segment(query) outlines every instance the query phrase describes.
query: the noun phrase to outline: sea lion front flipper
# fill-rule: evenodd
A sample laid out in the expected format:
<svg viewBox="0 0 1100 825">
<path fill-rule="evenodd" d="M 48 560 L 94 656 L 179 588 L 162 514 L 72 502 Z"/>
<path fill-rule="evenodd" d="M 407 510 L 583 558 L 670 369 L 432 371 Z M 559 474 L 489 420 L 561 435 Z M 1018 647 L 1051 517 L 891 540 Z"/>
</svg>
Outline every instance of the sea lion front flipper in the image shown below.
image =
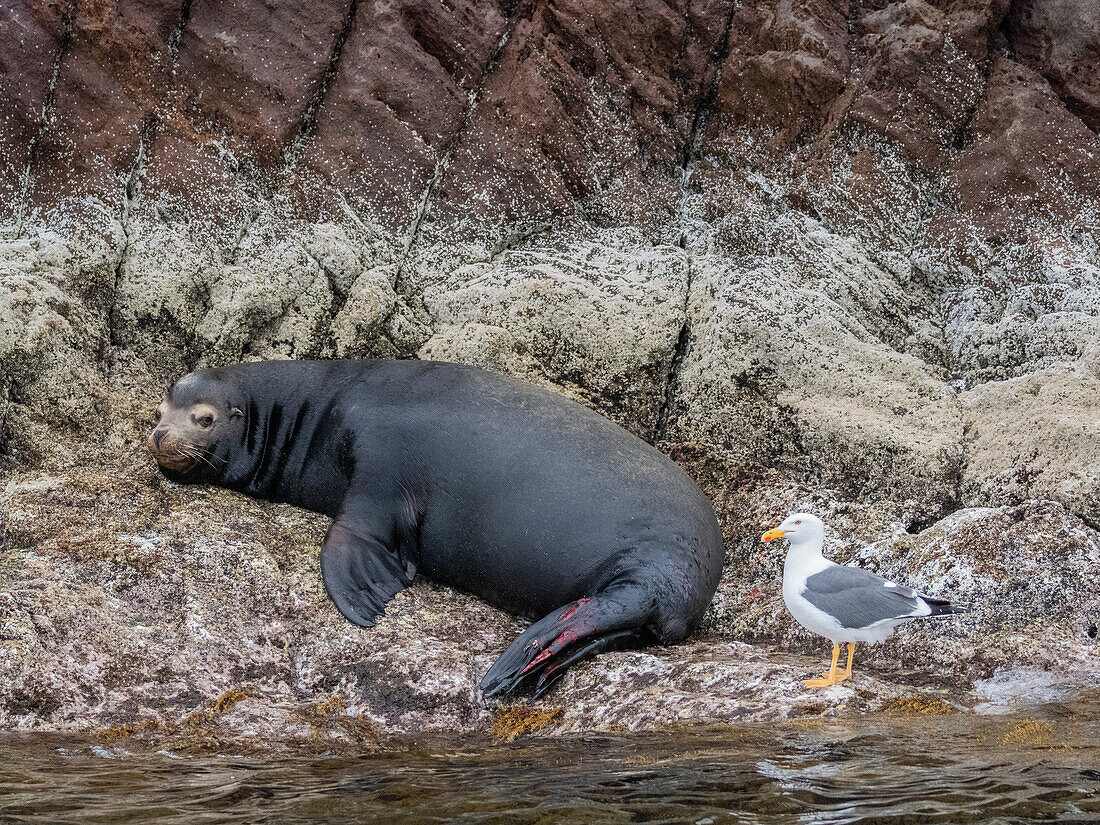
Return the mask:
<svg viewBox="0 0 1100 825">
<path fill-rule="evenodd" d="M 376 619 L 384 613 L 384 605 L 412 581 L 417 568 L 412 561 L 402 559 L 397 551 L 376 539 L 362 536 L 340 518 L 331 525 L 322 546 L 320 558 L 321 570 L 326 591 L 341 613 L 352 622 L 364 627 L 373 627 Z"/>
</svg>

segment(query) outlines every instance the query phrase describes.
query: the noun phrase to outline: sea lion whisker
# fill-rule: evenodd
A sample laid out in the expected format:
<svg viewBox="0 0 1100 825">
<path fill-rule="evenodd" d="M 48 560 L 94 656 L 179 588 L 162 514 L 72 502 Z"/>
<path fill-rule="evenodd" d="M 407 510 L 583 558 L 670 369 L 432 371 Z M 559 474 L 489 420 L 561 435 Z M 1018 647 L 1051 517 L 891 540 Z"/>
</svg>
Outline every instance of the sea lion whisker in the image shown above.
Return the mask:
<svg viewBox="0 0 1100 825">
<path fill-rule="evenodd" d="M 198 461 L 202 461 L 213 469 L 217 469 L 217 466 L 212 462 L 208 456 L 200 452 L 195 452 L 190 455 Z"/>
<path fill-rule="evenodd" d="M 213 469 L 218 470 L 217 466 L 211 461 L 207 452 L 193 445 L 187 444 L 177 445 L 177 451 L 179 455 L 201 461 Z"/>
<path fill-rule="evenodd" d="M 228 464 L 228 460 L 221 456 L 216 455 L 208 450 L 204 450 L 203 453 L 204 458 L 209 462 L 217 461 L 223 464 Z M 212 463 L 211 462 L 211 466 L 216 466 Z"/>
</svg>

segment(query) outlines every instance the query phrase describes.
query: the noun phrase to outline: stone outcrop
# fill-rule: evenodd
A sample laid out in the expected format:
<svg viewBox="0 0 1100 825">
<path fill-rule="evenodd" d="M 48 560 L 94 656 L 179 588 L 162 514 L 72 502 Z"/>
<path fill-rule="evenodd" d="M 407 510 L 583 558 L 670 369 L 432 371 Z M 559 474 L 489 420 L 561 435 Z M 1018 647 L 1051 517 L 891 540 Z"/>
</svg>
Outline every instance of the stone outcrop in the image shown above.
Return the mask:
<svg viewBox="0 0 1100 825">
<path fill-rule="evenodd" d="M 420 581 L 394 599 L 380 623 L 367 633 L 344 621 L 326 596 L 319 575 L 317 548 L 326 520 L 284 505 L 258 503 L 222 490 L 189 488 L 166 482 L 134 451 L 133 461 L 104 470 L 73 469 L 63 474 L 15 473 L 5 487 L 8 548 L 1 568 L 10 586 L 0 597 L 1 728 L 48 729 L 169 742 L 176 749 L 284 746 L 325 749 L 372 747 L 388 735 L 450 730 L 487 731 L 506 707 L 480 700 L 479 678 L 524 625 L 474 598 Z M 786 720 L 881 709 L 903 701 L 936 702 L 958 712 L 974 706 L 980 697 L 959 684 L 990 676 L 1005 663 L 1085 678 L 1094 666 L 1100 536 L 1054 503 L 961 511 L 917 535 L 902 534 L 866 547 L 851 541 L 834 547 L 839 557 L 973 602 L 974 612 L 957 621 L 908 628 L 879 649 L 859 648 L 855 680 L 824 692 L 806 691 L 801 682 L 827 663 L 828 644 L 798 632 L 781 604 L 778 555 L 750 561 L 723 584 L 706 632 L 689 645 L 605 655 L 571 672 L 542 706 L 563 709 L 543 733 L 648 728 L 672 724 Z"/>
<path fill-rule="evenodd" d="M 728 543 L 728 567 L 704 634 L 717 662 L 752 659 L 745 641 L 818 652 L 817 643 L 790 626 L 776 599 L 777 559 L 759 559 L 758 533 L 795 506 L 825 515 L 837 557 L 887 569 L 913 585 L 953 591 L 983 607 L 954 626 L 915 630 L 866 659 L 875 669 L 933 661 L 952 680 L 970 680 L 1037 647 L 1041 667 L 1096 668 L 1096 530 L 1100 523 L 1100 139 L 1100 36 L 1094 4 L 1080 0 L 837 0 L 685 3 L 605 2 L 316 3 L 19 1 L 0 10 L 0 592 L 4 604 L 0 709 L 5 724 L 98 727 L 148 719 L 192 733 L 226 690 L 252 691 L 217 718 L 250 713 L 265 701 L 308 738 L 311 707 L 338 698 L 365 727 L 338 726 L 337 738 L 425 725 L 483 725 L 472 675 L 515 630 L 516 622 L 466 598 L 420 586 L 394 609 L 391 624 L 366 634 L 341 624 L 320 596 L 314 549 L 322 525 L 309 517 L 158 483 L 141 451 L 140 430 L 164 387 L 191 368 L 249 358 L 418 357 L 466 361 L 546 385 L 601 411 L 678 459 L 715 502 Z M 698 675 L 699 646 L 652 654 L 617 654 L 579 673 L 561 690 L 581 708 L 592 678 L 627 704 L 633 672 L 689 698 L 636 711 L 656 724 L 682 715 L 733 719 L 731 708 L 697 704 L 720 670 Z M 444 655 L 456 612 L 486 628 Z M 998 641 L 965 656 L 985 627 Z M 1003 562 L 1017 552 L 1026 560 L 1027 576 Z M 392 652 L 368 665 L 371 640 Z M 1009 627 L 1022 609 L 1045 618 Z M 420 660 L 399 645 L 427 645 Z M 287 603 L 264 605 L 265 587 Z M 415 676 L 393 669 L 417 660 Z"/>
</svg>

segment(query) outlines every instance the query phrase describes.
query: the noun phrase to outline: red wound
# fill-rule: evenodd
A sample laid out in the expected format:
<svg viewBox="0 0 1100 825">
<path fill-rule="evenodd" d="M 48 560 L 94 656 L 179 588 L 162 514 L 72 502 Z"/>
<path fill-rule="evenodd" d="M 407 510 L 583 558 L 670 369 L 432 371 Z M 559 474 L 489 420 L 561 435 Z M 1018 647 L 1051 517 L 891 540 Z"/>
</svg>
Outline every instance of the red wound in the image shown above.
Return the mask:
<svg viewBox="0 0 1100 825">
<path fill-rule="evenodd" d="M 577 611 L 580 606 L 590 601 L 590 597 L 585 597 L 580 599 L 565 609 L 559 617 L 557 621 L 565 621 L 571 618 Z"/>
</svg>

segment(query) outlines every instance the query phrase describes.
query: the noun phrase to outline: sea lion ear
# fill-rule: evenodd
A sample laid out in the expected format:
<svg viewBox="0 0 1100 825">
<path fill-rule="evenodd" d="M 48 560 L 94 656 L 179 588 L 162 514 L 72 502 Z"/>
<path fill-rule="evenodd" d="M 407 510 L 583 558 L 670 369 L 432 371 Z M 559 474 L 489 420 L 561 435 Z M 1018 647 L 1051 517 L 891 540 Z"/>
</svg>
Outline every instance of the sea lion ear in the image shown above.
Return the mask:
<svg viewBox="0 0 1100 825">
<path fill-rule="evenodd" d="M 237 407 L 232 407 L 230 414 L 230 418 L 243 417 L 243 413 L 241 409 Z"/>
</svg>

